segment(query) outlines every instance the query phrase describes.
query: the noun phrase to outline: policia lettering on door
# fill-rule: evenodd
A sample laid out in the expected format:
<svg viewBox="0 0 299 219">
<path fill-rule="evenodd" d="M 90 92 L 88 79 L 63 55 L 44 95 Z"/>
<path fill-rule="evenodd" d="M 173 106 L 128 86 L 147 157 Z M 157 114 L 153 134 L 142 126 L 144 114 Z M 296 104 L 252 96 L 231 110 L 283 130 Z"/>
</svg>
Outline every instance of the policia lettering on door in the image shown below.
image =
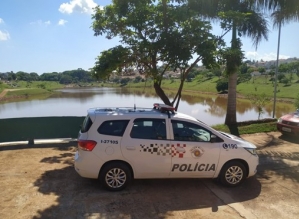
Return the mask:
<svg viewBox="0 0 299 219">
<path fill-rule="evenodd" d="M 202 164 L 196 163 L 195 165 L 191 164 L 173 164 L 172 169 L 171 171 L 173 172 L 178 171 L 182 172 L 189 171 L 187 172 L 202 171 L 215 171 L 216 167 L 215 164 Z"/>
</svg>

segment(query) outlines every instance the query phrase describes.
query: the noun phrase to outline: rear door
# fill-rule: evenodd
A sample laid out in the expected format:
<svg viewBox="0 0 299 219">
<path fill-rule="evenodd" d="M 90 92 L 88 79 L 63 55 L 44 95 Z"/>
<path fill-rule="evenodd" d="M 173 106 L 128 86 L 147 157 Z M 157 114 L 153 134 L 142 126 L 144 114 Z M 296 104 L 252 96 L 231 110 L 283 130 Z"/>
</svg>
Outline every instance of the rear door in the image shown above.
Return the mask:
<svg viewBox="0 0 299 219">
<path fill-rule="evenodd" d="M 169 175 L 171 164 L 171 150 L 170 141 L 168 140 L 167 119 L 163 118 L 159 119 L 153 118 L 137 118 L 132 120 L 131 120 L 125 133 L 121 143 L 121 147 L 124 158 L 131 164 L 134 170 L 134 174 L 135 178 L 159 178 L 168 177 Z"/>
</svg>

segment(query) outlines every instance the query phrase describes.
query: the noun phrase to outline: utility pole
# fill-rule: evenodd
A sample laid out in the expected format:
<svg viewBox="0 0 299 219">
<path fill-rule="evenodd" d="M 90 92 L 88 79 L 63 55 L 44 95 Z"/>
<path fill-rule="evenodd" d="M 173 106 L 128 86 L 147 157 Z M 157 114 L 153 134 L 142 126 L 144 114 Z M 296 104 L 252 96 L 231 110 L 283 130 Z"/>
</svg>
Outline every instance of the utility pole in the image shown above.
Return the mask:
<svg viewBox="0 0 299 219">
<path fill-rule="evenodd" d="M 273 116 L 271 117 L 275 118 L 276 106 L 276 100 L 277 86 L 278 70 L 279 60 L 280 46 L 281 30 L 281 23 L 282 23 L 280 19 L 279 26 L 278 42 L 277 55 L 276 65 L 275 78 L 274 95 L 273 112 Z"/>
</svg>

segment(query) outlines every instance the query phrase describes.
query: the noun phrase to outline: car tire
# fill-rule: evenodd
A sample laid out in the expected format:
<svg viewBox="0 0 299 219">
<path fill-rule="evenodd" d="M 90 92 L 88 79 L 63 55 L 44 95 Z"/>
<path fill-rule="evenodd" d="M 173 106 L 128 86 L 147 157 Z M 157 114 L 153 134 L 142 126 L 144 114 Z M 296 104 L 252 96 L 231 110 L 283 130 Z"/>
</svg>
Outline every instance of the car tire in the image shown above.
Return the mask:
<svg viewBox="0 0 299 219">
<path fill-rule="evenodd" d="M 233 161 L 226 163 L 223 167 L 220 173 L 219 179 L 222 184 L 226 186 L 233 187 L 240 185 L 246 178 L 247 176 L 246 169 L 242 163 L 238 161 Z"/>
<path fill-rule="evenodd" d="M 104 166 L 100 173 L 99 179 L 101 184 L 107 189 L 111 191 L 119 191 L 123 189 L 130 183 L 132 179 L 132 175 L 130 169 L 126 164 L 118 162 L 114 162 L 116 163 L 111 163 Z"/>
</svg>

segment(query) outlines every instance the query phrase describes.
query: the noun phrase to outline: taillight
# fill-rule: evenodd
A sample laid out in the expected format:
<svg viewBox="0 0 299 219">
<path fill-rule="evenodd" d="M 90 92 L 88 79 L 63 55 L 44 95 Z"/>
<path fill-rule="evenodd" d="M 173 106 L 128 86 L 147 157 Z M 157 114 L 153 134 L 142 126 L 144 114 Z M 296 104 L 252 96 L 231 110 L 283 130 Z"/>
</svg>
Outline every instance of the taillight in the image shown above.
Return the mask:
<svg viewBox="0 0 299 219">
<path fill-rule="evenodd" d="M 90 140 L 78 140 L 78 147 L 83 150 L 88 151 L 92 151 L 96 145 L 97 143 L 97 142 Z"/>
</svg>

